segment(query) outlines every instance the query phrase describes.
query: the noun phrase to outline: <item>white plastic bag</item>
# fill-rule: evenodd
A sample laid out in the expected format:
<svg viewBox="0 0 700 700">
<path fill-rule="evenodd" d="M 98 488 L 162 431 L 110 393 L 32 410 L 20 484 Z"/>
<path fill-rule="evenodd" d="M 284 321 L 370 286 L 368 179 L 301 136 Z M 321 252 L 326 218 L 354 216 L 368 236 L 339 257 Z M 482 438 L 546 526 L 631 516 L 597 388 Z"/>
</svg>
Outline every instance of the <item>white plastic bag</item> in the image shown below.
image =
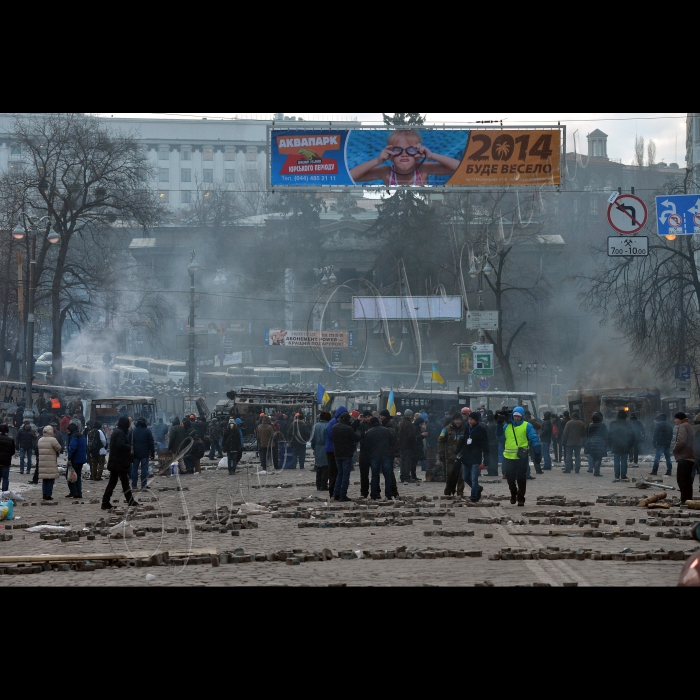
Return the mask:
<svg viewBox="0 0 700 700">
<path fill-rule="evenodd" d="M 78 476 L 75 470 L 71 464 L 68 468 L 68 472 L 67 479 L 69 483 L 73 484 L 77 482 L 78 480 Z"/>
<path fill-rule="evenodd" d="M 12 491 L 8 491 L 0 493 L 0 501 L 12 500 L 16 502 L 22 502 L 26 500 L 20 495 Z"/>
<path fill-rule="evenodd" d="M 253 504 L 247 503 L 241 507 L 237 514 L 238 515 L 257 515 L 266 514 L 270 512 L 268 509 L 261 506 L 257 504 Z"/>
<path fill-rule="evenodd" d="M 110 537 L 114 539 L 132 539 L 135 535 L 133 526 L 124 521 L 113 527 L 110 530 Z"/>
<path fill-rule="evenodd" d="M 220 461 L 218 465 L 218 469 L 228 469 L 228 459 L 229 458 L 225 457 L 220 460 Z"/>
<path fill-rule="evenodd" d="M 33 533 L 56 533 L 56 534 L 68 532 L 70 528 L 59 526 L 54 526 L 42 525 L 27 529 L 26 532 Z"/>
</svg>

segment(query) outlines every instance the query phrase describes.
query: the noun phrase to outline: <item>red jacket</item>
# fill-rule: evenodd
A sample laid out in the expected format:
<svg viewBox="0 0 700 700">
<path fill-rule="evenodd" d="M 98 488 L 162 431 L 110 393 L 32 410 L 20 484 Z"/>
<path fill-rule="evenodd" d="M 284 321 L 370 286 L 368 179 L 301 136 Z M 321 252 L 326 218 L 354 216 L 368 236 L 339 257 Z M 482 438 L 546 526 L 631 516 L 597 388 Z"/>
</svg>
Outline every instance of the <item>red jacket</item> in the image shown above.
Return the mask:
<svg viewBox="0 0 700 700">
<path fill-rule="evenodd" d="M 59 426 L 60 431 L 64 433 L 68 433 L 68 427 L 71 423 L 72 421 L 70 417 L 69 416 L 65 416 L 61 419 L 60 424 L 60 428 Z"/>
</svg>

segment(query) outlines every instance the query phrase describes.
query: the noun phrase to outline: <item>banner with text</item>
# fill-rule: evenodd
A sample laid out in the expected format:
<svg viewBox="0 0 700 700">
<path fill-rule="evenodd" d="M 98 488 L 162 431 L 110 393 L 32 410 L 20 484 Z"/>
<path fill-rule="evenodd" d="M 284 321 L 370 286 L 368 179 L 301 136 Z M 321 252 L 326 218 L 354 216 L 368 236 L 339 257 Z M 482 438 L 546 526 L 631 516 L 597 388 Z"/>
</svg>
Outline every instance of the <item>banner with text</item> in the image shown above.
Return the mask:
<svg viewBox="0 0 700 700">
<path fill-rule="evenodd" d="M 383 188 L 524 186 L 561 184 L 562 128 L 543 130 L 522 128 L 470 130 L 443 128 L 406 130 L 358 129 L 319 130 L 305 129 L 287 130 L 271 129 L 271 147 L 270 186 L 275 187 L 362 186 Z"/>
<path fill-rule="evenodd" d="M 353 333 L 348 331 L 312 331 L 274 330 L 266 330 L 266 346 L 305 347 L 344 348 L 349 348 L 353 347 Z"/>
</svg>

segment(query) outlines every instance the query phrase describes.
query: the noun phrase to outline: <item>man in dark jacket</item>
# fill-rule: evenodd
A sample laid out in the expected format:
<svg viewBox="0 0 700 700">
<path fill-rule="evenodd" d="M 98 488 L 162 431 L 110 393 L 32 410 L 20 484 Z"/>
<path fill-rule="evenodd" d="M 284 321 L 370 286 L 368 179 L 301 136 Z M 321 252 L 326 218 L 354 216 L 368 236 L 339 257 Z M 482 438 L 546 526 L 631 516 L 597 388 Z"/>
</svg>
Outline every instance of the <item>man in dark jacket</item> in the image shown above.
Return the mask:
<svg viewBox="0 0 700 700">
<path fill-rule="evenodd" d="M 168 448 L 173 454 L 174 456 L 178 454 L 183 443 L 187 438 L 189 432 L 185 429 L 184 424 L 179 424 L 179 419 L 175 418 L 173 421 L 173 426 L 170 432 Z"/>
<path fill-rule="evenodd" d="M 218 419 L 214 418 L 208 432 L 210 444 L 209 460 L 214 461 L 218 456 L 218 460 L 223 459 L 221 438 L 222 438 L 221 428 Z"/>
<path fill-rule="evenodd" d="M 380 476 L 384 475 L 385 495 L 388 501 L 392 499 L 394 480 L 393 468 L 395 444 L 395 438 L 391 430 L 381 425 L 378 418 L 372 417 L 368 421 L 369 428 L 361 439 L 361 451 L 370 461 L 372 471 L 371 490 L 372 501 L 381 499 L 380 484 Z"/>
<path fill-rule="evenodd" d="M 322 412 L 319 416 L 319 421 L 314 427 L 311 440 L 312 448 L 314 452 L 314 456 L 316 476 L 316 483 L 317 491 L 324 491 L 328 490 L 328 456 L 326 450 L 326 429 L 332 417 L 329 412 Z"/>
<path fill-rule="evenodd" d="M 371 411 L 365 411 L 364 414 L 352 422 L 353 429 L 357 431 L 360 437 L 360 450 L 358 462 L 360 474 L 361 494 L 362 498 L 369 498 L 370 492 L 370 479 L 371 461 L 362 446 L 363 444 L 362 439 L 370 428 L 370 420 L 372 416 Z"/>
<path fill-rule="evenodd" d="M 677 481 L 680 492 L 681 505 L 693 500 L 693 472 L 695 461 L 695 434 L 686 414 L 682 412 L 675 415 L 674 421 L 678 428 L 676 443 L 673 450 L 673 453 L 677 461 Z"/>
<path fill-rule="evenodd" d="M 629 464 L 630 468 L 639 468 L 639 458 L 640 452 L 643 448 L 643 444 L 646 437 L 643 425 L 636 414 L 631 414 L 630 419 L 630 424 L 634 437 L 634 441 L 629 454 Z"/>
<path fill-rule="evenodd" d="M 37 422 L 37 427 L 41 429 L 51 424 L 51 422 L 53 417 L 48 409 L 44 409 L 41 413 Z"/>
<path fill-rule="evenodd" d="M 417 481 L 412 478 L 413 460 L 417 442 L 415 429 L 413 425 L 413 419 L 414 413 L 410 410 L 406 410 L 398 427 L 398 445 L 400 450 L 401 460 L 401 464 L 400 479 L 402 484 L 413 484 Z"/>
<path fill-rule="evenodd" d="M 223 437 L 223 452 L 227 454 L 228 466 L 229 475 L 234 475 L 237 469 L 238 461 L 238 456 L 243 448 L 239 429 L 235 419 L 231 419 Z"/>
<path fill-rule="evenodd" d="M 429 435 L 427 428 L 425 424 L 425 420 L 422 415 L 416 415 L 413 425 L 416 437 L 416 443 L 414 451 L 411 469 L 411 479 L 416 482 L 423 481 L 417 475 L 417 468 L 419 463 L 425 459 L 425 443 L 426 439 Z"/>
<path fill-rule="evenodd" d="M 155 460 L 155 444 L 153 436 L 144 418 L 139 418 L 132 429 L 130 438 L 130 442 L 133 447 L 134 458 L 131 472 L 132 488 L 134 491 L 138 486 L 139 467 L 141 474 L 141 486 L 142 490 L 148 489 L 148 473 L 150 464 L 149 458 Z"/>
<path fill-rule="evenodd" d="M 4 424 L 0 426 L 0 475 L 2 479 L 2 492 L 9 491 L 9 477 L 12 459 L 16 452 L 15 441 L 9 435 L 9 427 Z"/>
<path fill-rule="evenodd" d="M 671 476 L 672 472 L 671 445 L 674 431 L 672 426 L 667 420 L 666 414 L 659 414 L 656 419 L 653 435 L 653 446 L 656 450 L 656 454 L 652 473 L 650 474 L 657 477 L 662 455 L 665 456 L 667 468 L 666 476 Z"/>
<path fill-rule="evenodd" d="M 460 442 L 465 432 L 462 414 L 455 414 L 452 421 L 442 432 L 439 439 L 439 453 L 441 461 L 445 466 L 446 479 L 445 496 L 452 496 L 456 494 L 461 497 L 464 495 L 465 484 L 461 474 L 461 462 L 458 458 Z"/>
<path fill-rule="evenodd" d="M 575 461 L 575 473 L 580 473 L 581 465 L 581 449 L 586 439 L 586 425 L 581 421 L 578 413 L 574 413 L 572 418 L 568 421 L 563 434 L 563 442 L 565 446 L 565 466 L 564 473 L 568 474 L 572 472 L 574 468 L 574 459 Z"/>
<path fill-rule="evenodd" d="M 380 422 L 382 426 L 390 430 L 394 439 L 394 460 L 396 459 L 398 452 L 398 443 L 397 436 L 398 428 L 395 421 L 391 416 L 390 412 L 386 409 L 380 412 Z M 395 472 L 392 465 L 393 497 L 398 499 L 399 497 L 398 486 Z"/>
<path fill-rule="evenodd" d="M 330 498 L 334 498 L 335 488 L 338 472 L 337 462 L 335 457 L 333 440 L 332 435 L 332 431 L 338 421 L 338 419 L 343 413 L 347 413 L 347 409 L 341 405 L 336 411 L 333 418 L 328 424 L 326 428 L 326 448 L 328 464 L 328 483 Z"/>
<path fill-rule="evenodd" d="M 68 464 L 72 466 L 77 476 L 77 480 L 74 484 L 68 481 L 69 493 L 68 498 L 75 498 L 82 499 L 82 473 L 84 464 L 87 462 L 87 441 L 80 430 L 78 425 L 71 422 L 68 426 L 68 437 L 67 460 Z M 67 480 L 69 475 L 69 471 L 67 471 Z"/>
<path fill-rule="evenodd" d="M 471 487 L 471 500 L 474 504 L 480 500 L 483 489 L 479 484 L 479 479 L 481 467 L 486 465 L 489 459 L 490 449 L 487 431 L 481 423 L 481 413 L 474 412 L 470 414 L 464 434 L 457 449 L 461 454 L 462 476 L 464 482 Z"/>
<path fill-rule="evenodd" d="M 545 412 L 541 430 L 539 435 L 542 449 L 543 459 L 543 471 L 552 471 L 552 463 L 550 451 L 550 446 L 552 442 L 553 425 L 552 424 L 552 416 L 551 412 Z"/>
<path fill-rule="evenodd" d="M 27 473 L 30 474 L 32 470 L 32 457 L 37 449 L 37 439 L 35 431 L 33 430 L 29 421 L 24 421 L 23 427 L 18 431 L 16 439 L 16 446 L 19 450 L 20 456 L 20 473 L 24 475 L 25 463 L 25 458 L 27 461 Z"/>
<path fill-rule="evenodd" d="M 614 462 L 615 476 L 614 483 L 621 482 L 629 482 L 627 475 L 629 451 L 633 444 L 634 440 L 634 435 L 627 419 L 627 412 L 624 410 L 620 410 L 617 415 L 617 419 L 611 422 L 608 434 L 608 444 L 614 457 Z"/>
<path fill-rule="evenodd" d="M 304 470 L 306 457 L 307 445 L 311 437 L 311 431 L 309 427 L 306 423 L 302 414 L 296 414 L 295 419 L 289 426 L 287 434 L 287 443 L 291 448 L 293 459 L 292 465 L 288 468 L 296 470 L 298 462 L 300 470 Z"/>
<path fill-rule="evenodd" d="M 493 411 L 488 411 L 486 429 L 489 441 L 488 472 L 488 477 L 498 477 L 499 454 L 497 431 L 498 425 Z"/>
<path fill-rule="evenodd" d="M 165 449 L 166 445 L 166 440 L 168 436 L 169 431 L 168 427 L 161 418 L 158 422 L 154 429 L 155 434 L 155 438 L 157 445 L 158 449 Z"/>
<path fill-rule="evenodd" d="M 350 500 L 347 496 L 352 468 L 353 459 L 360 437 L 356 431 L 352 429 L 350 415 L 346 412 L 338 417 L 336 425 L 332 428 L 332 438 L 335 458 L 338 470 L 335 486 L 334 497 L 336 501 L 349 502 Z"/>
<path fill-rule="evenodd" d="M 121 417 L 111 436 L 110 441 L 109 461 L 107 467 L 110 472 L 110 478 L 102 500 L 102 510 L 111 510 L 115 507 L 111 503 L 111 498 L 117 484 L 120 480 L 128 506 L 135 506 L 139 505 L 133 498 L 129 477 L 132 468 L 131 447 L 128 443 L 127 436 L 129 429 L 129 421 L 128 417 Z"/>
</svg>

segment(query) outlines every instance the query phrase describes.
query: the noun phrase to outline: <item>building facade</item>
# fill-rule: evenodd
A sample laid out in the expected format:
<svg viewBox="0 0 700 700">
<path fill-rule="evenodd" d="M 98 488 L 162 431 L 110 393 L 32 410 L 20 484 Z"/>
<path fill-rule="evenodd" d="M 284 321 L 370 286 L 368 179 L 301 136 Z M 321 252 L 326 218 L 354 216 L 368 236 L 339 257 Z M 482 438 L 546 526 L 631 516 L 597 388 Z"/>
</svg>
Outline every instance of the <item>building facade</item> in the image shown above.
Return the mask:
<svg viewBox="0 0 700 700">
<path fill-rule="evenodd" d="M 700 165 L 700 113 L 689 113 L 687 117 L 687 163 L 689 168 Z"/>
</svg>

